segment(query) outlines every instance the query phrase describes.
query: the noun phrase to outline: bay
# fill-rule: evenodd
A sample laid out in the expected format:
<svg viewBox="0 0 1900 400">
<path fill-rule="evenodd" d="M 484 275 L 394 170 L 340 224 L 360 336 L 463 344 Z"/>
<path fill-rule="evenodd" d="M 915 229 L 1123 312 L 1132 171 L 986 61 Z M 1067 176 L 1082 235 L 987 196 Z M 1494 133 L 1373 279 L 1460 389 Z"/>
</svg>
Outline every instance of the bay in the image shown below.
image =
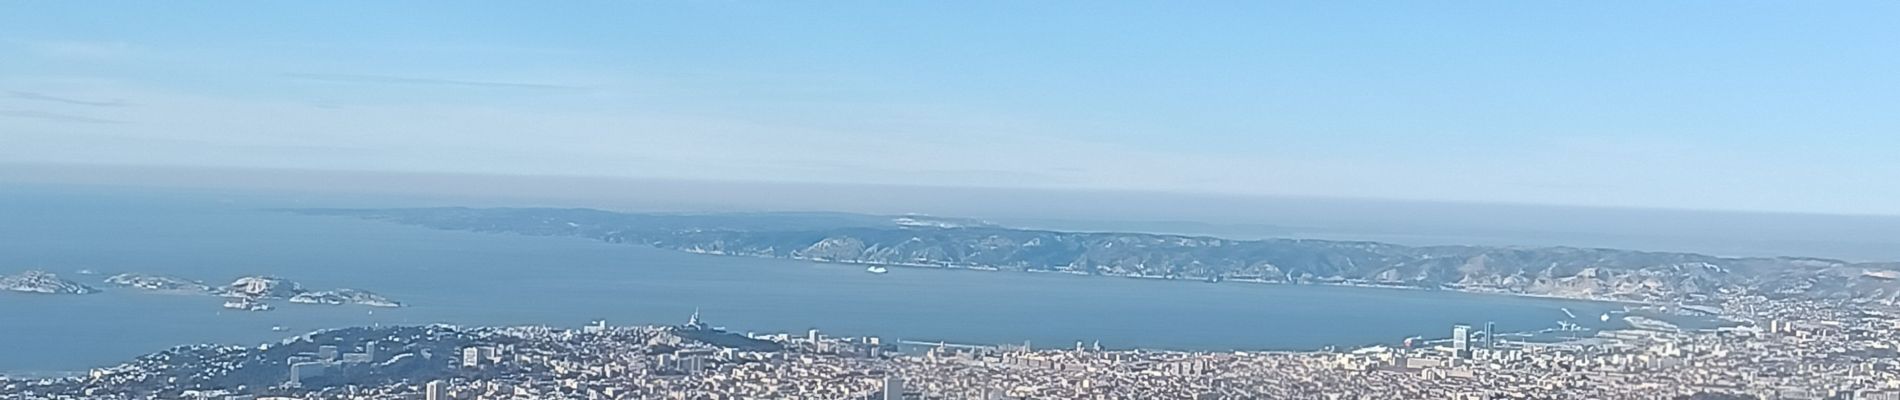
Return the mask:
<svg viewBox="0 0 1900 400">
<path fill-rule="evenodd" d="M 108 291 L 93 296 L 56 296 L 0 292 L 0 373 L 33 374 L 108 366 L 175 345 L 197 343 L 255 345 L 315 329 L 368 324 L 578 325 L 600 318 L 619 325 L 680 323 L 697 308 L 708 321 L 735 331 L 790 332 L 819 329 L 831 335 L 871 335 L 912 340 L 994 344 L 1030 342 L 1039 346 L 1066 347 L 1077 341 L 1099 341 L 1108 347 L 1201 350 L 1280 350 L 1396 343 L 1409 336 L 1445 337 L 1454 323 L 1479 325 L 1492 320 L 1504 331 L 1543 329 L 1566 318 L 1566 308 L 1593 326 L 1594 315 L 1622 308 L 1616 304 L 1416 290 L 1168 281 L 1061 275 L 897 268 L 884 275 L 864 273 L 862 266 L 690 254 L 580 239 L 455 232 L 340 218 L 302 216 L 270 211 L 274 207 L 417 205 L 401 200 L 88 188 L 0 187 L 0 274 L 41 268 Z M 244 275 L 274 275 L 300 282 L 310 289 L 351 288 L 370 290 L 409 304 L 399 309 L 278 303 L 275 312 L 240 312 L 222 309 L 217 297 L 159 294 L 103 286 L 100 279 L 121 272 L 174 275 L 220 285 Z"/>
</svg>

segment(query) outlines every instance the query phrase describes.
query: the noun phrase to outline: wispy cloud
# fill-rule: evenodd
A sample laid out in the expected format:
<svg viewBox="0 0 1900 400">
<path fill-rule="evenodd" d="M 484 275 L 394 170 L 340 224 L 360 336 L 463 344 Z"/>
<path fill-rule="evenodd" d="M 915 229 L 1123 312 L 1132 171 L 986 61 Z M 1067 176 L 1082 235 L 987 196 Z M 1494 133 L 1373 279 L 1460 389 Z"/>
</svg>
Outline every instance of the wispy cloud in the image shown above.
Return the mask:
<svg viewBox="0 0 1900 400">
<path fill-rule="evenodd" d="M 9 40 L 10 42 L 47 56 L 66 58 L 93 59 L 112 59 L 126 57 L 136 53 L 136 47 L 124 42 L 106 41 L 33 40 Z"/>
<path fill-rule="evenodd" d="M 548 90 L 582 90 L 587 88 L 579 86 L 539 83 L 486 81 L 424 78 L 375 75 L 301 73 L 287 73 L 283 76 L 297 79 L 328 82 L 360 84 L 375 84 L 464 87 L 481 88 Z"/>
<path fill-rule="evenodd" d="M 103 124 L 122 124 L 126 122 L 122 121 L 57 113 L 32 110 L 14 110 L 0 109 L 0 117 L 6 117 L 68 123 Z"/>
<path fill-rule="evenodd" d="M 101 107 L 119 107 L 129 105 L 122 100 L 92 100 L 58 96 L 38 92 L 18 91 L 8 91 L 10 97 L 20 99 L 51 102 L 75 105 L 79 105 Z"/>
</svg>

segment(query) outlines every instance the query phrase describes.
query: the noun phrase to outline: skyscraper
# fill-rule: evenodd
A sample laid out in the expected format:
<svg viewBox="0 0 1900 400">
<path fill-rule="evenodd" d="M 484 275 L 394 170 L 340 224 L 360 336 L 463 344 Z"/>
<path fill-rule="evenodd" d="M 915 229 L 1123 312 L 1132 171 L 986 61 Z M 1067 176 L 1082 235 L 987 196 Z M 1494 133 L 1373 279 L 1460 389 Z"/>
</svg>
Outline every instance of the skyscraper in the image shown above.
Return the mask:
<svg viewBox="0 0 1900 400">
<path fill-rule="evenodd" d="M 900 400 L 904 399 L 903 393 L 904 391 L 904 380 L 895 374 L 887 374 L 884 379 L 884 400 Z"/>
<path fill-rule="evenodd" d="M 462 362 L 464 367 L 472 368 L 478 367 L 492 358 L 496 357 L 496 348 L 485 346 L 472 346 L 463 349 L 462 356 Z"/>
<path fill-rule="evenodd" d="M 1454 355 L 1461 358 L 1468 357 L 1470 353 L 1470 326 L 1462 324 L 1454 325 L 1451 338 Z"/>
<path fill-rule="evenodd" d="M 445 383 L 440 380 L 434 380 L 427 383 L 425 387 L 425 400 L 447 400 L 445 392 Z"/>
<path fill-rule="evenodd" d="M 1495 327 L 1495 322 L 1487 321 L 1484 330 L 1484 345 L 1486 350 L 1495 350 L 1497 343 Z"/>
</svg>

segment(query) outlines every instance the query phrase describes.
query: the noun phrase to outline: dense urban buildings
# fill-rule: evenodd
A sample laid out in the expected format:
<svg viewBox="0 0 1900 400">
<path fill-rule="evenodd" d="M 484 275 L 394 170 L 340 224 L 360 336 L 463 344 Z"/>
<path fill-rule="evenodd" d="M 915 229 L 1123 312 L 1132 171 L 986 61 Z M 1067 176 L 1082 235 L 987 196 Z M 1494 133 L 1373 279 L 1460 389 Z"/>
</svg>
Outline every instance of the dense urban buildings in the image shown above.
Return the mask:
<svg viewBox="0 0 1900 400">
<path fill-rule="evenodd" d="M 1775 300 L 1759 296 L 1736 296 L 1717 309 L 1658 307 L 1680 314 L 1718 313 L 1719 324 L 1707 329 L 1678 329 L 1645 323 L 1641 329 L 1501 334 L 1464 325 L 1449 327 L 1450 339 L 1407 341 L 1408 345 L 1305 352 L 1191 352 L 1104 349 L 1098 344 L 1055 350 L 1024 346 L 913 342 L 872 337 L 831 337 L 814 330 L 798 334 L 734 334 L 700 321 L 697 312 L 683 325 L 620 327 L 597 321 L 579 329 L 543 327 L 470 328 L 450 326 L 351 328 L 320 331 L 257 347 L 185 346 L 77 377 L 3 381 L 0 399 L 124 399 L 147 398 L 263 399 L 729 399 L 752 398 L 867 399 L 982 399 L 1531 398 L 1620 399 L 1691 398 L 1821 399 L 1878 399 L 1900 397 L 1899 317 L 1858 301 Z"/>
</svg>

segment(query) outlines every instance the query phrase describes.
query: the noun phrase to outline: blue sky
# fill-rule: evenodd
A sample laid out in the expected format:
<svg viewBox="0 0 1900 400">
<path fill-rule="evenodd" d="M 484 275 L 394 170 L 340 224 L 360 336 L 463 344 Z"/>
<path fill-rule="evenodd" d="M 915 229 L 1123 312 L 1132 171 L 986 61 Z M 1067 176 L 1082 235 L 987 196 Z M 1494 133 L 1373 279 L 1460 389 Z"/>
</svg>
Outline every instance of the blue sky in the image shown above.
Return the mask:
<svg viewBox="0 0 1900 400">
<path fill-rule="evenodd" d="M 10 2 L 0 5 L 0 162 L 301 168 L 305 169 L 1097 189 L 1708 209 L 1900 214 L 1900 51 L 1900 2 L 1680 2 L 1143 2 L 569 2 L 548 4 L 419 2 Z"/>
</svg>

